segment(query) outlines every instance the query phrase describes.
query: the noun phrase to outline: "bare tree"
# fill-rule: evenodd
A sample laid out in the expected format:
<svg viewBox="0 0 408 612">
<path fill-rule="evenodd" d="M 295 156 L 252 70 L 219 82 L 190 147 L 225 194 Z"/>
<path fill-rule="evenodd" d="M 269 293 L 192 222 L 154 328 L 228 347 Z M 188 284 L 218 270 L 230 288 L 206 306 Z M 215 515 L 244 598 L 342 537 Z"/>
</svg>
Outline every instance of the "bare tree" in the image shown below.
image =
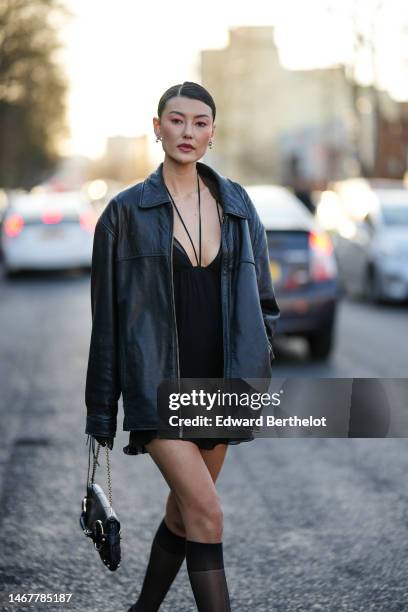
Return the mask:
<svg viewBox="0 0 408 612">
<path fill-rule="evenodd" d="M 66 80 L 56 56 L 61 45 L 58 39 L 56 22 L 69 14 L 59 0 L 1 0 L 0 5 L 0 186 L 5 187 L 30 187 L 43 178 L 54 166 L 58 158 L 57 144 L 61 136 L 66 132 L 65 113 Z"/>
</svg>

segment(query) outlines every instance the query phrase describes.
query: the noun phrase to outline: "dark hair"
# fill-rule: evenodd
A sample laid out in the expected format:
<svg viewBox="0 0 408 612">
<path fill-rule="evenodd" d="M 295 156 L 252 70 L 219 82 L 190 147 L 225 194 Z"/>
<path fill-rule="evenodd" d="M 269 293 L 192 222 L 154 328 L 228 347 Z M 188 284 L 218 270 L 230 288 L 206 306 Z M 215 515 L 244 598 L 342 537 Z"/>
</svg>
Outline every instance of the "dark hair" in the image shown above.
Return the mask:
<svg viewBox="0 0 408 612">
<path fill-rule="evenodd" d="M 166 90 L 160 99 L 157 110 L 159 118 L 160 118 L 168 100 L 174 97 L 182 96 L 201 101 L 208 105 L 211 108 L 213 116 L 213 120 L 215 119 L 216 111 L 215 103 L 211 95 L 204 87 L 196 83 L 187 81 L 181 84 L 175 85 Z"/>
</svg>

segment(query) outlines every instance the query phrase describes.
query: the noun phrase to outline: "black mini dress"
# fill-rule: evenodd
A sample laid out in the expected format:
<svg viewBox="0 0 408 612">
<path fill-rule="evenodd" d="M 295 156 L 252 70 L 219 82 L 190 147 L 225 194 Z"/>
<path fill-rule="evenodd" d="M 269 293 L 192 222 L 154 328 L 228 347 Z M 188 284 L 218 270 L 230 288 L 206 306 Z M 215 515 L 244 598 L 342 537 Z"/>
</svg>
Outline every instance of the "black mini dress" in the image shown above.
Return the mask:
<svg viewBox="0 0 408 612">
<path fill-rule="evenodd" d="M 178 240 L 174 237 L 173 248 L 173 266 L 174 292 L 179 350 L 180 378 L 223 378 L 223 333 L 221 299 L 221 243 L 218 253 L 208 266 L 193 266 L 184 248 Z M 157 430 L 136 430 L 129 433 L 129 444 L 122 449 L 125 454 L 134 455 L 148 452 L 144 445 L 157 436 Z M 195 443 L 199 448 L 212 449 L 218 444 L 237 444 L 244 441 L 251 441 L 253 437 L 236 439 L 226 438 L 181 438 Z"/>
</svg>

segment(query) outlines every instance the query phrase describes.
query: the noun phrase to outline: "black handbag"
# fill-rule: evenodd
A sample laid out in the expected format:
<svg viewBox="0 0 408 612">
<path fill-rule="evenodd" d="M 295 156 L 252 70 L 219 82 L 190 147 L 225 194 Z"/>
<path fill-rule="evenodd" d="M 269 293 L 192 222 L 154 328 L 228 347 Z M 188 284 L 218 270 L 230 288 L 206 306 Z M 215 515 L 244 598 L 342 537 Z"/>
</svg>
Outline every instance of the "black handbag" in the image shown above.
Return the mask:
<svg viewBox="0 0 408 612">
<path fill-rule="evenodd" d="M 80 517 L 80 524 L 82 529 L 86 536 L 92 539 L 102 561 L 111 571 L 115 571 L 120 565 L 121 557 L 120 534 L 120 523 L 117 516 L 112 507 L 112 499 L 111 478 L 108 446 L 106 444 L 106 456 L 108 491 L 109 500 L 106 496 L 101 486 L 94 482 L 96 467 L 98 464 L 98 458 L 100 447 L 99 442 L 95 454 L 95 439 L 88 435 L 89 450 L 86 494 L 82 502 L 82 511 Z M 91 450 L 93 455 L 93 467 L 91 479 L 89 478 L 90 472 L 90 463 Z"/>
</svg>

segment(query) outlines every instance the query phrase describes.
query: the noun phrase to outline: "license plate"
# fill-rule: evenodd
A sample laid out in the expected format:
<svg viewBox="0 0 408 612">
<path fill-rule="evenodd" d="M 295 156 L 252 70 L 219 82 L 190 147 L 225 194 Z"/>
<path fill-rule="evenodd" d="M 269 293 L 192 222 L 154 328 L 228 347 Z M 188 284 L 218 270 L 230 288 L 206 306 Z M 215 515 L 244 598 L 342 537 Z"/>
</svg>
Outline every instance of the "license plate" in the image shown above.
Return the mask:
<svg viewBox="0 0 408 612">
<path fill-rule="evenodd" d="M 272 277 L 272 279 L 274 283 L 278 283 L 280 281 L 281 277 L 281 267 L 279 263 L 274 261 L 270 261 L 270 269 Z"/>
</svg>

